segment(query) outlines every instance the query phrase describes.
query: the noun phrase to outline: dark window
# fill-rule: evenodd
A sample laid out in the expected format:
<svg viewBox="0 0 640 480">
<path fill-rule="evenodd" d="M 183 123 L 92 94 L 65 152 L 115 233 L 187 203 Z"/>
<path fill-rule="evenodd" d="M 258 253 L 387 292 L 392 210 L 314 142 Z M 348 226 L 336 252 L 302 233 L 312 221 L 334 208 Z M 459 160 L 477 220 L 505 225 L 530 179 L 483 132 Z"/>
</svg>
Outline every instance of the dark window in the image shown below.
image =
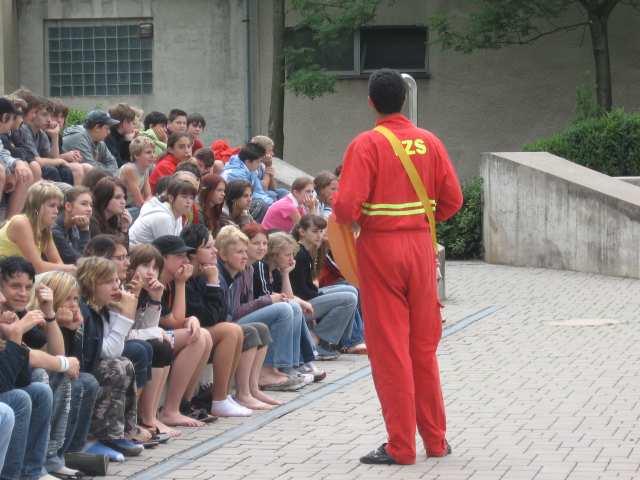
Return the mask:
<svg viewBox="0 0 640 480">
<path fill-rule="evenodd" d="M 140 29 L 137 22 L 128 21 L 115 23 L 109 23 L 79 26 L 56 22 L 52 22 L 47 29 L 48 40 L 49 94 L 53 96 L 135 95 L 152 93 L 152 38 L 140 39 Z M 130 72 L 143 72 L 143 75 L 131 75 Z"/>
<path fill-rule="evenodd" d="M 353 36 L 348 36 L 329 45 L 318 46 L 313 40 L 311 29 L 306 28 L 290 29 L 285 32 L 285 45 L 292 48 L 309 48 L 313 50 L 312 55 L 313 55 L 312 62 L 329 71 L 346 72 L 354 72 L 354 43 Z"/>
<path fill-rule="evenodd" d="M 379 28 L 363 28 L 360 33 L 360 60 L 361 70 L 368 71 L 386 67 L 406 71 L 426 71 L 426 55 L 427 29 L 423 27 L 399 28 L 387 27 Z"/>
</svg>

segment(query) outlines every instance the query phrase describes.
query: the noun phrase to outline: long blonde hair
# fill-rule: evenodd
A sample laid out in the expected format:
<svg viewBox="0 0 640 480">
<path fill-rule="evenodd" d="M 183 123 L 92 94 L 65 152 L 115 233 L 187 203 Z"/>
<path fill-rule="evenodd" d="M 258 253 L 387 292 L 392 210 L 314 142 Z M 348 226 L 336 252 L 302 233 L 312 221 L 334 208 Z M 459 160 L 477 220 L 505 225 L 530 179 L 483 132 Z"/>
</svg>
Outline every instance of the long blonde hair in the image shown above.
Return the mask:
<svg viewBox="0 0 640 480">
<path fill-rule="evenodd" d="M 78 283 L 73 275 L 66 272 L 58 271 L 51 271 L 36 275 L 33 289 L 32 290 L 31 298 L 27 310 L 39 309 L 39 304 L 35 294 L 37 288 L 41 285 L 45 285 L 52 289 L 53 293 L 53 305 L 54 311 L 57 311 L 60 307 L 72 293 L 74 289 L 79 291 Z"/>
<path fill-rule="evenodd" d="M 30 186 L 28 190 L 24 208 L 24 214 L 28 219 L 32 228 L 35 242 L 43 251 L 49 244 L 52 240 L 51 227 L 44 227 L 42 226 L 39 214 L 44 203 L 51 199 L 56 199 L 63 205 L 64 196 L 61 190 L 53 183 L 45 180 L 41 180 Z"/>
</svg>

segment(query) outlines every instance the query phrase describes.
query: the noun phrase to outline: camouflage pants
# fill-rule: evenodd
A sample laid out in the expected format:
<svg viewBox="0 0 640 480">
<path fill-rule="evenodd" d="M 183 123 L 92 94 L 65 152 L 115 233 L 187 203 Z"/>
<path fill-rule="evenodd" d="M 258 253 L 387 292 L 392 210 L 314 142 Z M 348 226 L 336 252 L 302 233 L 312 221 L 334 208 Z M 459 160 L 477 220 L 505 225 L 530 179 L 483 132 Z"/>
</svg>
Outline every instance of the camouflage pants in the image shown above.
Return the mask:
<svg viewBox="0 0 640 480">
<path fill-rule="evenodd" d="M 129 359 L 122 357 L 101 360 L 93 374 L 101 387 L 96 400 L 91 428 L 92 434 L 99 440 L 111 440 L 124 438 L 124 434 L 135 428 L 137 423 L 137 400 L 134 367 Z"/>
</svg>

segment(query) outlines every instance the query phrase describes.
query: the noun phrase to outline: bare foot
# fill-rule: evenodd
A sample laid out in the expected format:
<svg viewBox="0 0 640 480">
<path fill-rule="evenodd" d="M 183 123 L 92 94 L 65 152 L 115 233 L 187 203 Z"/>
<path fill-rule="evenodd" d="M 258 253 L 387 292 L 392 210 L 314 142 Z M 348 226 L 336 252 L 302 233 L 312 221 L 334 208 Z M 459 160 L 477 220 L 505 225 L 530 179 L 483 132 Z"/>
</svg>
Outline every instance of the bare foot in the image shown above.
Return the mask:
<svg viewBox="0 0 640 480">
<path fill-rule="evenodd" d="M 182 435 L 183 434 L 179 430 L 173 429 L 161 422 L 160 420 L 156 420 L 155 424 L 159 432 L 160 433 L 164 434 L 168 434 L 171 438 L 176 438 Z"/>
<path fill-rule="evenodd" d="M 267 404 L 277 406 L 282 405 L 286 402 L 278 400 L 277 400 L 271 397 L 265 393 L 259 390 L 255 391 L 252 390 L 251 393 L 252 396 L 262 402 L 267 403 Z"/>
<path fill-rule="evenodd" d="M 241 405 L 252 410 L 269 410 L 275 407 L 274 406 L 263 402 L 257 399 L 250 395 L 248 396 L 237 396 L 233 399 Z"/>
<path fill-rule="evenodd" d="M 196 427 L 201 427 L 205 425 L 204 423 L 199 421 L 183 415 L 179 413 L 170 413 L 163 411 L 160 418 L 163 423 L 168 426 Z"/>
</svg>

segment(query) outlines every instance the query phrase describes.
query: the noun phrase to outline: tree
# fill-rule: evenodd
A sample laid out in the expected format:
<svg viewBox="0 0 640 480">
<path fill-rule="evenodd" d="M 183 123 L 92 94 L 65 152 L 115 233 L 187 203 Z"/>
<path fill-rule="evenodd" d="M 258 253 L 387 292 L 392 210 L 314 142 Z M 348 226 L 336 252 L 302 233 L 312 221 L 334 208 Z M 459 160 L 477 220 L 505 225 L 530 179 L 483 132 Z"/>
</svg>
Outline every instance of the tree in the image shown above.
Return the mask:
<svg viewBox="0 0 640 480">
<path fill-rule="evenodd" d="M 468 53 L 481 49 L 498 49 L 506 46 L 531 44 L 541 38 L 557 33 L 588 27 L 590 32 L 595 69 L 596 96 L 599 107 L 606 112 L 612 109 L 612 93 L 608 30 L 608 21 L 613 10 L 619 5 L 627 5 L 640 12 L 640 0 L 473 0 L 474 6 L 466 19 L 456 18 L 445 15 L 437 15 L 431 18 L 430 24 L 443 48 Z M 581 12 L 582 20 L 578 22 L 559 23 L 560 19 L 569 17 L 572 10 Z"/>
<path fill-rule="evenodd" d="M 282 156 L 284 144 L 284 106 L 285 88 L 294 93 L 313 99 L 335 91 L 336 77 L 320 65 L 320 51 L 329 51 L 346 36 L 351 37 L 360 27 L 373 19 L 382 0 L 289 0 L 291 11 L 299 20 L 289 31 L 309 33 L 308 42 L 304 45 L 286 45 L 285 12 L 285 0 L 273 0 L 273 47 L 274 52 L 269 123 L 269 135 L 276 143 L 276 154 Z"/>
</svg>

